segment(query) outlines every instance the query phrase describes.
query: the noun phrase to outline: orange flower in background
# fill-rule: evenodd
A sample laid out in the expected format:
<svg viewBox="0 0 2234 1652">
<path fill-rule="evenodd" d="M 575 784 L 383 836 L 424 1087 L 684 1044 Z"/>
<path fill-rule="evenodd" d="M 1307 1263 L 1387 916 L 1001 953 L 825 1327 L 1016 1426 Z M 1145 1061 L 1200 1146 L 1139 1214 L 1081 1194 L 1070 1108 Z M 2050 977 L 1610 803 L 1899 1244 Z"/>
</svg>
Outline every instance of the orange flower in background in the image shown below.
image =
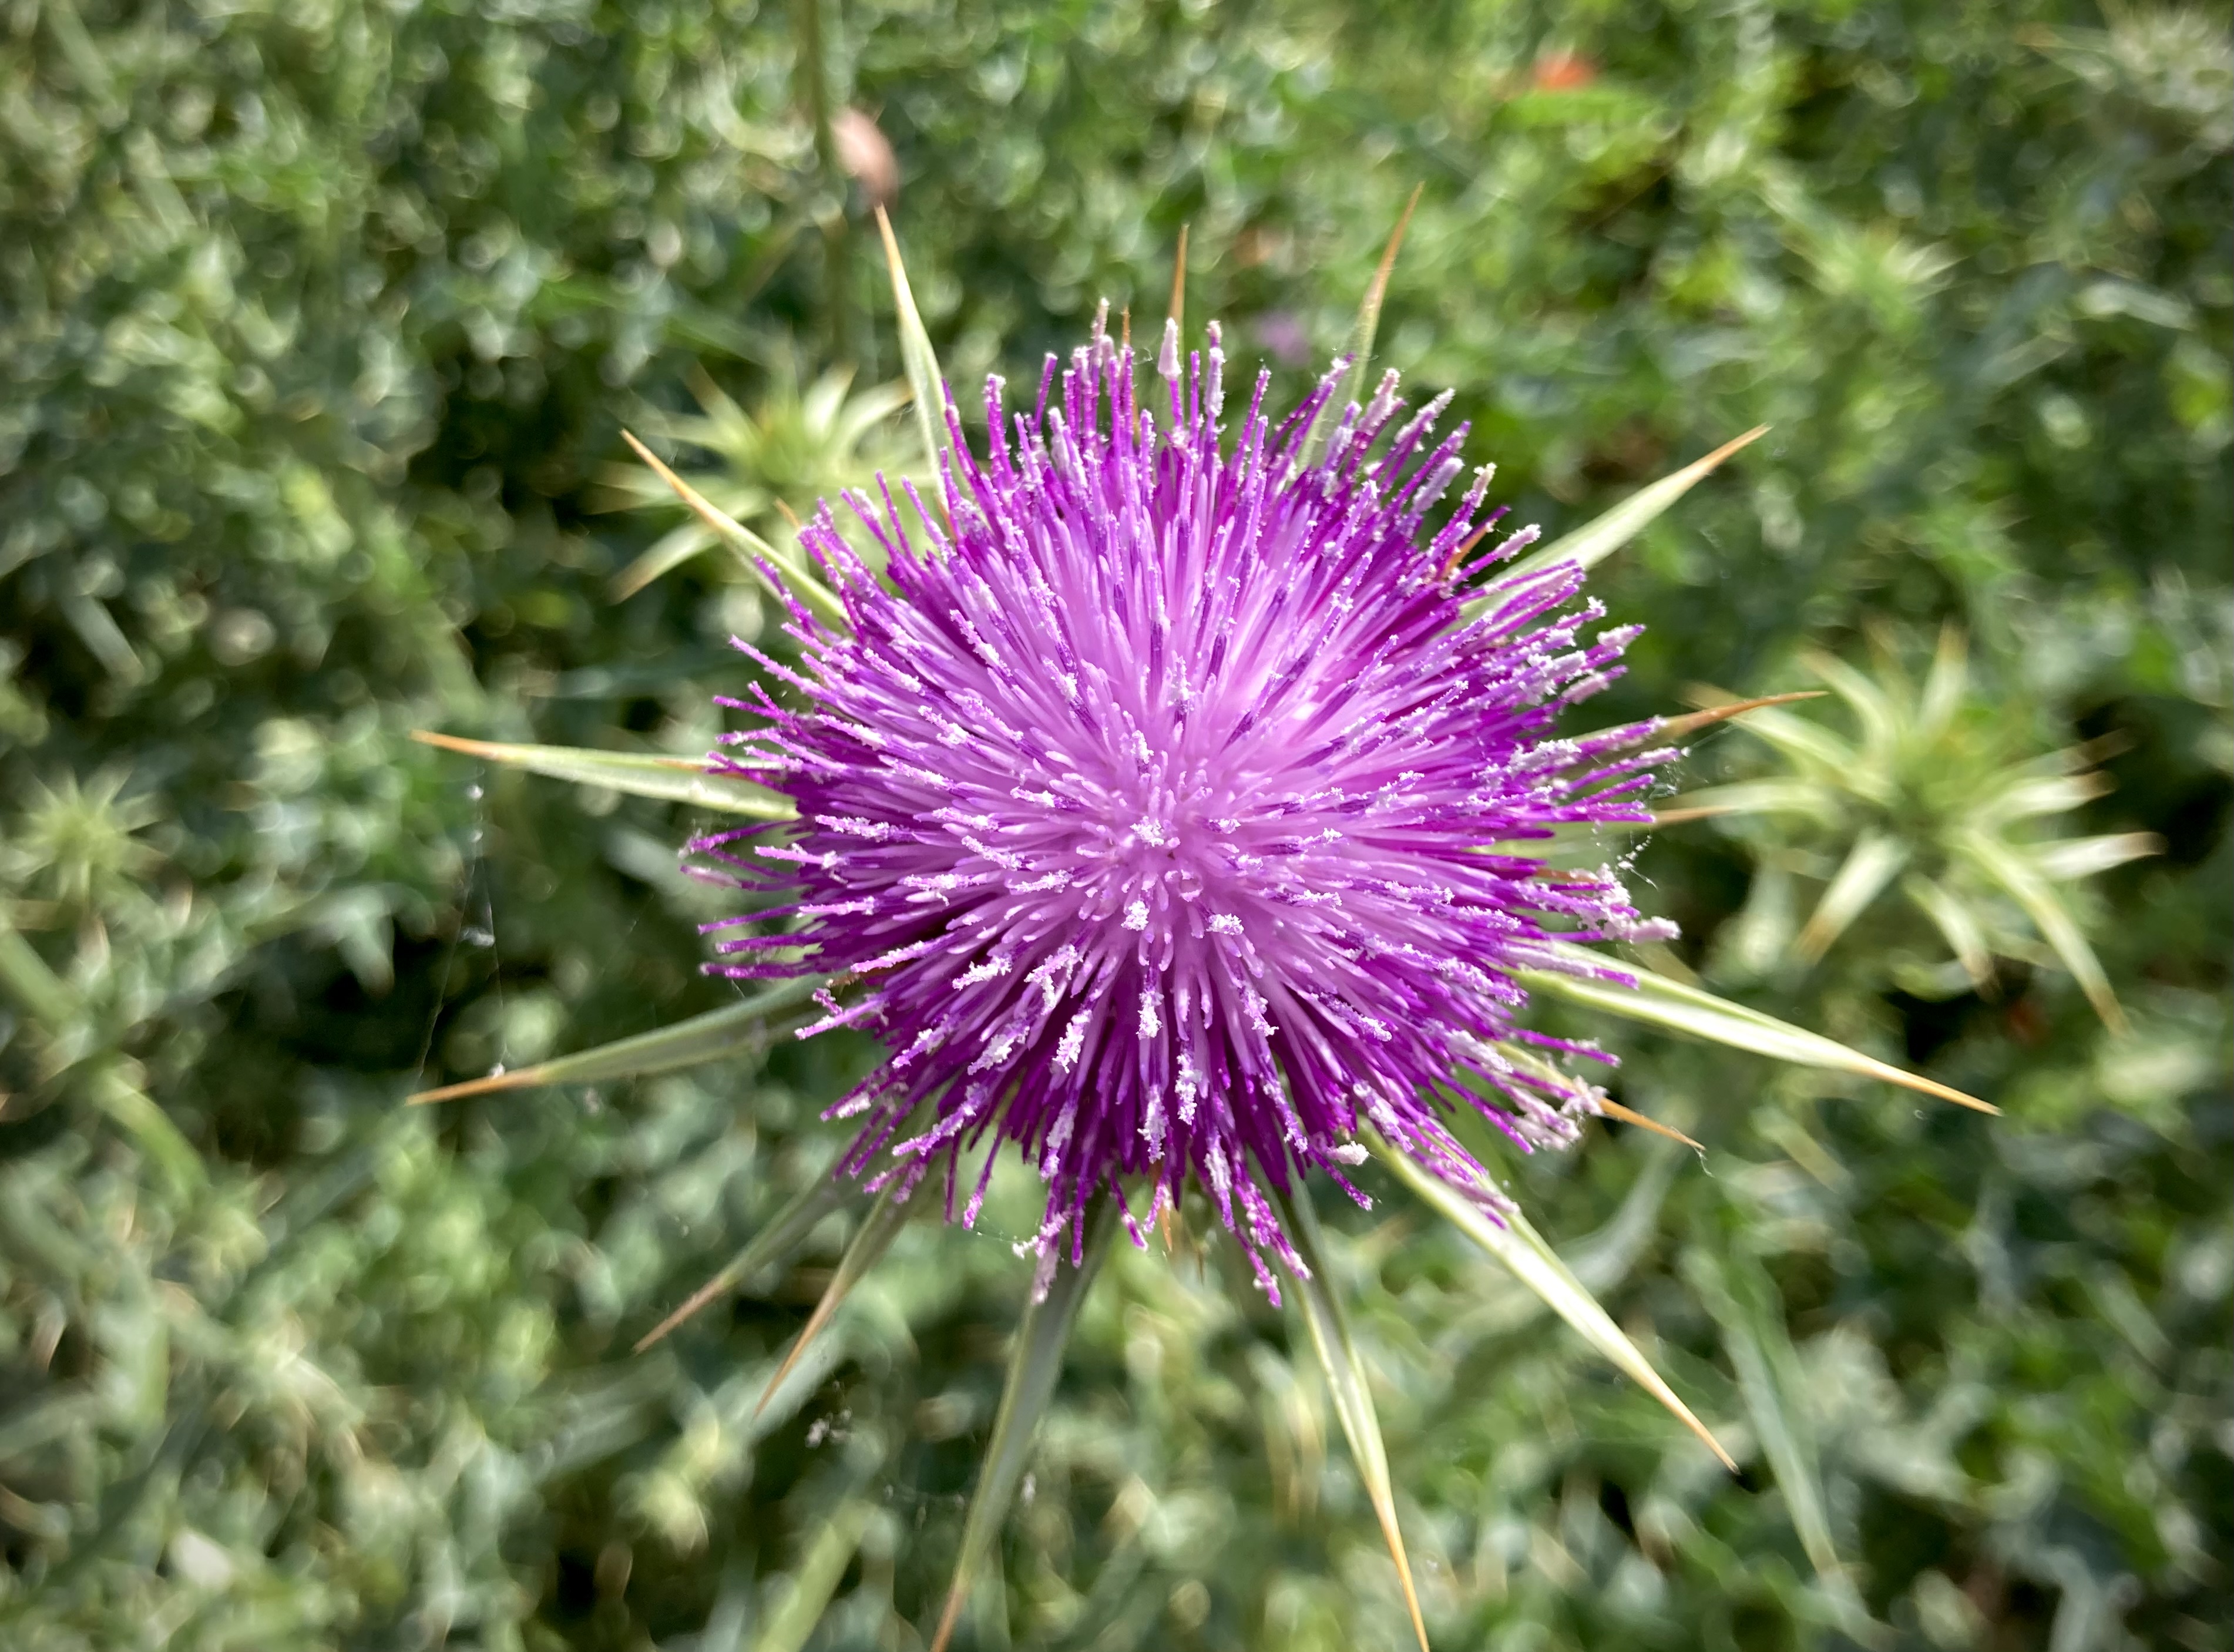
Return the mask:
<svg viewBox="0 0 2234 1652">
<path fill-rule="evenodd" d="M 1598 67 L 1588 58 L 1565 49 L 1555 49 L 1540 56 L 1533 67 L 1532 80 L 1533 89 L 1548 92 L 1576 91 L 1590 85 L 1598 77 Z"/>
</svg>

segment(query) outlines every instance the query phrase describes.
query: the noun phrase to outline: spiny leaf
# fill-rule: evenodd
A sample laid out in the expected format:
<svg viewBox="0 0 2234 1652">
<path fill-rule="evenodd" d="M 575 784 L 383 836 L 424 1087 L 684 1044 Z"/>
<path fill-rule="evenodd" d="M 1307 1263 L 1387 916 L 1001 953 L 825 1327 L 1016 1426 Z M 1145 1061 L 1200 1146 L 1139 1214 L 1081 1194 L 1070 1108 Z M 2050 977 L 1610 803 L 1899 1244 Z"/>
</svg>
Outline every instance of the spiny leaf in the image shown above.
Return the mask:
<svg viewBox="0 0 2234 1652">
<path fill-rule="evenodd" d="M 1605 837 L 1653 832 L 1658 828 L 1733 814 L 1818 813 L 1818 793 L 1802 781 L 1767 779 L 1703 789 L 1668 798 L 1641 819 L 1561 823 L 1542 837 L 1494 841 L 1477 846 L 1483 854 L 1548 859 L 1562 864 L 1578 849 L 1592 853 Z"/>
<path fill-rule="evenodd" d="M 749 1280 L 761 1271 L 787 1261 L 826 1216 L 843 1207 L 852 1192 L 851 1187 L 826 1166 L 729 1262 L 635 1344 L 634 1352 L 641 1354 L 657 1343 L 715 1299 Z"/>
<path fill-rule="evenodd" d="M 11 924 L 0 919 L 0 989 L 49 1034 L 59 1032 L 73 1014 L 74 994 Z"/>
<path fill-rule="evenodd" d="M 1516 1211 L 1506 1214 L 1503 1226 L 1437 1175 L 1373 1132 L 1361 1138 L 1413 1192 L 1486 1250 L 1584 1338 L 1689 1427 L 1734 1473 L 1734 1461 L 1525 1218 Z"/>
<path fill-rule="evenodd" d="M 1901 708 L 1874 682 L 1844 661 L 1817 649 L 1802 653 L 1801 661 L 1847 703 L 1861 728 L 1865 748 L 1875 753 L 1887 753 L 1899 742 L 1906 720 Z"/>
<path fill-rule="evenodd" d="M 1996 827 L 2048 814 L 2067 813 L 2113 789 L 2109 778 L 2097 772 L 2025 776 L 2006 785 L 1976 807 L 1969 817 L 1972 824 L 1983 827 Z"/>
<path fill-rule="evenodd" d="M 1704 788 L 1672 798 L 1653 810 L 1652 826 L 1669 826 L 1723 815 L 1747 813 L 1796 814 L 1821 819 L 1833 806 L 1819 787 L 1797 778 L 1772 778 Z"/>
<path fill-rule="evenodd" d="M 1499 1041 L 1493 1047 L 1499 1056 L 1512 1066 L 1553 1091 L 1592 1108 L 1601 1115 L 1628 1123 L 1692 1147 L 1695 1152 L 1704 1152 L 1703 1146 L 1686 1134 L 1606 1098 L 1528 1049 L 1512 1041 Z"/>
<path fill-rule="evenodd" d="M 1742 1400 L 1794 1527 L 1843 1632 L 1865 1647 L 1880 1650 L 1893 1644 L 1883 1624 L 1873 1621 L 1834 1544 L 1810 1417 L 1810 1394 L 1774 1286 L 1751 1256 L 1715 1257 L 1702 1247 L 1689 1247 L 1682 1259 L 1684 1276 L 1718 1322 Z"/>
<path fill-rule="evenodd" d="M 1499 576 L 1499 583 L 1533 575 L 1559 562 L 1572 562 L 1586 570 L 1619 549 L 1728 458 L 1767 433 L 1769 428 L 1763 424 L 1746 432 L 1702 458 L 1647 487 L 1579 529 L 1531 553 Z M 1468 604 L 1468 617 L 1477 610 L 1485 611 L 1494 597 L 1481 597 Z"/>
<path fill-rule="evenodd" d="M 1702 1247 L 1686 1248 L 1682 1261 L 1683 1273 L 1717 1322 L 1742 1396 L 1805 1551 L 1820 1577 L 1832 1580 L 1844 1574 L 1830 1528 L 1815 1453 L 1800 1401 L 1804 1389 L 1785 1324 L 1765 1300 L 1772 1290 L 1765 1280 L 1746 1280 L 1743 1302 L 1731 1268 Z"/>
<path fill-rule="evenodd" d="M 822 1332 L 852 1290 L 882 1256 L 911 1214 L 905 1198 L 895 1195 L 895 1185 L 889 1185 L 877 1198 L 847 1246 L 825 1292 L 763 1391 L 753 1414 L 756 1418 L 764 1411 L 808 1348 Z"/>
<path fill-rule="evenodd" d="M 1183 223 L 1179 231 L 1175 251 L 1172 286 L 1167 314 L 1170 322 L 1184 338 L 1184 310 L 1188 247 L 1189 225 Z"/>
<path fill-rule="evenodd" d="M 1741 724 L 1747 732 L 1767 741 L 1799 764 L 1819 775 L 1852 785 L 1865 755 L 1836 734 L 1818 723 L 1775 709 L 1764 709 Z M 1736 697 L 1712 686 L 1695 685 L 1684 696 L 1694 703 L 1710 709 L 1734 701 Z"/>
<path fill-rule="evenodd" d="M 1376 338 L 1378 321 L 1396 259 L 1424 186 L 1415 185 L 1384 248 L 1384 251 L 1360 307 L 1349 345 L 1353 358 L 1344 400 L 1363 403 L 1373 347 Z"/>
<path fill-rule="evenodd" d="M 1703 1145 L 1682 1132 L 1607 1099 L 1601 1098 L 1597 1105 L 1600 1113 L 1687 1146 L 1695 1152 L 1704 1153 Z"/>
<path fill-rule="evenodd" d="M 783 983 L 741 1002 L 583 1052 L 409 1095 L 409 1105 L 436 1103 L 482 1094 L 553 1084 L 602 1082 L 665 1072 L 730 1057 L 762 1046 L 770 1034 L 769 1015 L 810 997 L 822 978 L 811 976 Z"/>
<path fill-rule="evenodd" d="M 781 549 L 723 512 L 670 467 L 630 431 L 622 430 L 623 438 L 637 455 L 710 529 L 740 552 L 753 572 L 776 597 L 793 597 L 826 626 L 842 632 L 851 629 L 842 602 L 814 573 L 809 558 L 795 542 L 788 551 Z M 783 576 L 780 581 L 768 571 L 771 565 Z"/>
<path fill-rule="evenodd" d="M 1686 714 L 1649 719 L 1637 724 L 1603 728 L 1571 737 L 1576 744 L 1586 744 L 1626 731 L 1630 737 L 1615 745 L 1599 748 L 1593 751 L 1592 759 L 1641 746 L 1675 742 L 1714 724 L 1756 710 L 1803 700 L 1823 697 L 1825 690 L 1805 690 L 1734 702 Z"/>
<path fill-rule="evenodd" d="M 1968 677 L 1967 647 L 1961 630 L 1950 623 L 1942 628 L 1934 657 L 1922 691 L 1915 722 L 1917 735 L 1924 741 L 1936 741 L 1951 724 L 1963 700 Z"/>
<path fill-rule="evenodd" d="M 1960 1091 L 1868 1056 L 1830 1039 L 1641 968 L 1626 966 L 1637 980 L 1634 989 L 1610 981 L 1550 970 L 1524 970 L 1515 972 L 1530 990 L 1793 1064 L 1853 1073 L 1923 1092 L 1986 1113 L 1997 1114 L 2000 1109 Z M 1554 943 L 1557 951 L 1594 970 L 1604 969 L 1607 961 L 1581 947 Z"/>
<path fill-rule="evenodd" d="M 1719 705 L 1664 719 L 1657 732 L 1657 737 L 1678 741 L 1709 726 L 1758 710 L 1798 702 L 1824 697 L 1824 690 L 1803 690 L 1767 695 Z"/>
<path fill-rule="evenodd" d="M 945 499 L 949 433 L 945 422 L 945 398 L 944 380 L 936 355 L 914 301 L 895 235 L 883 206 L 874 209 L 893 293 L 902 364 L 913 400 L 913 412 L 931 479 L 938 498 Z"/>
<path fill-rule="evenodd" d="M 207 1184 L 208 1173 L 202 1157 L 163 1108 L 138 1084 L 132 1081 L 123 1066 L 111 1060 L 95 1066 L 87 1076 L 89 1091 L 97 1105 L 164 1175 L 177 1193 L 190 1196 Z"/>
<path fill-rule="evenodd" d="M 843 1502 L 819 1530 L 791 1578 L 791 1589 L 770 1616 L 754 1645 L 754 1652 L 798 1652 L 813 1635 L 846 1572 L 875 1512 L 876 1505 L 866 1498 L 856 1497 Z"/>
<path fill-rule="evenodd" d="M 1992 987 L 1994 973 L 1983 924 L 1965 900 L 1937 881 L 1917 872 L 1903 879 L 1903 891 L 1937 927 L 1975 988 L 1983 993 Z"/>
<path fill-rule="evenodd" d="M 791 819 L 795 813 L 789 799 L 728 775 L 709 773 L 703 760 L 553 746 L 493 742 L 415 729 L 411 737 L 421 743 L 525 769 L 545 776 L 659 800 L 692 804 L 723 812 L 772 820 Z"/>
<path fill-rule="evenodd" d="M 1800 782 L 1767 780 L 1677 794 L 1648 812 L 1643 819 L 1560 823 L 1538 836 L 1489 841 L 1474 846 L 1473 852 L 1485 857 L 1540 859 L 1559 867 L 1603 865 L 1605 839 L 1645 833 L 1704 819 L 1745 813 L 1814 812 L 1813 793 Z"/>
<path fill-rule="evenodd" d="M 1362 301 L 1348 347 L 1352 361 L 1345 387 L 1320 410 L 1301 450 L 1301 464 L 1306 468 L 1318 460 L 1347 402 L 1363 402 L 1367 376 L 1380 313 L 1395 262 L 1423 186 L 1415 186 L 1388 239 L 1375 274 Z"/>
<path fill-rule="evenodd" d="M 1865 832 L 1856 839 L 1846 857 L 1826 888 L 1813 914 L 1794 943 L 1794 950 L 1800 958 L 1810 963 L 1820 958 L 1832 944 L 1872 902 L 1910 859 L 1911 851 L 1905 844 L 1885 833 Z"/>
<path fill-rule="evenodd" d="M 2123 1035 L 2130 1027 L 2096 957 L 2064 902 L 2038 869 L 2009 846 L 1989 833 L 1968 828 L 1957 835 L 1956 849 L 1978 870 L 2002 887 L 2030 918 L 2085 992 L 2103 1023 L 2113 1033 Z"/>
<path fill-rule="evenodd" d="M 1072 1323 L 1117 1230 L 1116 1200 L 1104 1196 L 1089 1216 L 1081 1264 L 1075 1268 L 1058 1264 L 1044 1297 L 1027 1307 L 1020 1325 L 986 1455 L 966 1518 L 954 1575 L 930 1651 L 945 1652 L 978 1567 L 997 1535 L 1022 1472 L 1039 1420 L 1052 1397 Z"/>
<path fill-rule="evenodd" d="M 608 588 L 612 602 L 622 602 L 720 542 L 702 522 L 689 521 L 666 533 L 612 578 Z"/>
<path fill-rule="evenodd" d="M 1307 1190 L 1299 1184 L 1292 1194 L 1271 1193 L 1306 1270 L 1291 1274 L 1295 1296 L 1329 1386 L 1337 1415 L 1395 1563 L 1421 1652 L 1427 1652 L 1428 1643 L 1413 1577 L 1396 1515 L 1392 1479 L 1365 1371 L 1333 1283 L 1323 1241 Z"/>
<path fill-rule="evenodd" d="M 2164 853 L 2165 840 L 2152 833 L 2127 833 L 2051 841 L 2030 846 L 2024 852 L 2043 877 L 2053 882 L 2071 881 L 2094 875 L 2134 859 Z"/>
</svg>

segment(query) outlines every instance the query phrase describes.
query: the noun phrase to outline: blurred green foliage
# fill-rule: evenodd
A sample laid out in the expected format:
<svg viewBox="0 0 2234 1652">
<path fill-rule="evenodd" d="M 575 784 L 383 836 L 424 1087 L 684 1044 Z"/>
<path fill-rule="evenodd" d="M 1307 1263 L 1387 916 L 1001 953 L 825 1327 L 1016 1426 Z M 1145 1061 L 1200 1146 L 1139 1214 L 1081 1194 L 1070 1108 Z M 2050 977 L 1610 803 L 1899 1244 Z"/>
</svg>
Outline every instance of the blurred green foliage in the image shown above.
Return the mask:
<svg viewBox="0 0 2234 1652">
<path fill-rule="evenodd" d="M 2133 1028 L 2114 1036 L 2046 954 L 2001 968 L 1994 992 L 1914 988 L 1930 933 L 1856 926 L 1806 969 L 1747 963 L 1755 872 L 1816 851 L 1767 826 L 1664 832 L 1637 865 L 1687 938 L 1661 962 L 2001 1102 L 2000 1120 L 1637 1034 L 1616 1094 L 1704 1141 L 1704 1163 L 1629 1132 L 1513 1172 L 1544 1228 L 1747 1466 L 1735 1480 L 1479 1257 L 1393 1196 L 1336 1233 L 1439 1646 L 2214 1648 L 2234 1646 L 2234 1218 L 2227 989 L 2234 62 L 2224 6 L 1430 1 L 1411 7 L 793 0 L 0 0 L 0 1616 L 7 1647 L 905 1648 L 941 1594 L 1027 1268 L 1006 1246 L 1030 1207 L 1000 1201 L 978 1237 L 911 1227 L 776 1407 L 752 1409 L 843 1236 L 636 1359 L 628 1347 L 828 1159 L 815 1110 L 871 1054 L 830 1040 L 694 1074 L 402 1111 L 403 1094 L 716 1007 L 693 924 L 718 906 L 674 869 L 690 813 L 506 774 L 409 743 L 410 728 L 694 754 L 758 607 L 710 556 L 616 604 L 609 585 L 672 522 L 600 512 L 622 423 L 684 433 L 694 368 L 751 408 L 843 365 L 864 388 L 899 375 L 864 202 L 874 170 L 808 110 L 865 110 L 892 146 L 915 293 L 957 387 L 1075 341 L 1100 296 L 1160 320 L 1179 225 L 1192 224 L 1188 303 L 1293 389 L 1336 346 L 1401 199 L 1425 182 L 1377 350 L 1457 402 L 1518 506 L 1556 532 L 1746 426 L 1775 429 L 1601 573 L 1616 615 L 1651 624 L 1608 717 L 1674 708 L 1695 681 L 1753 694 L 1803 686 L 1800 650 L 1967 629 L 1972 695 L 2017 758 L 2118 735 L 2074 832 L 2158 833 L 2165 851 L 2094 878 L 2095 949 Z M 1402 1646 L 1396 1584 L 1309 1356 L 1194 1211 L 1174 1257 L 1120 1251 L 1095 1290 L 969 1644 L 1092 1648 Z M 1728 733 L 1692 764 L 1709 782 L 1759 773 Z"/>
<path fill-rule="evenodd" d="M 1747 716 L 1741 727 L 1775 750 L 1779 769 L 1752 780 L 1685 794 L 1684 803 L 1701 814 L 1723 813 L 1743 832 L 1755 813 L 1772 819 L 1754 830 L 1761 847 L 1745 912 L 1729 928 L 1728 973 L 1758 972 L 1782 960 L 1814 964 L 1895 886 L 1951 957 L 1899 959 L 1891 978 L 1924 999 L 1996 993 L 1996 956 L 2068 970 L 2113 1031 L 2127 1023 L 2083 930 L 2073 885 L 2162 849 L 2160 840 L 2146 833 L 2058 836 L 2056 822 L 2109 788 L 2085 744 L 2010 761 L 2023 735 L 1996 728 L 1997 707 L 1976 702 L 1968 691 L 1967 646 L 1951 627 L 1943 636 L 1920 685 L 1891 651 L 1880 649 L 1877 678 L 1827 656 L 1804 656 L 1807 668 L 1844 701 L 1856 729 L 1851 739 L 1806 716 L 1770 707 Z M 1804 926 L 1796 923 L 1794 878 L 1821 884 Z M 1879 933 L 1862 943 L 1897 949 L 1900 940 Z"/>
</svg>

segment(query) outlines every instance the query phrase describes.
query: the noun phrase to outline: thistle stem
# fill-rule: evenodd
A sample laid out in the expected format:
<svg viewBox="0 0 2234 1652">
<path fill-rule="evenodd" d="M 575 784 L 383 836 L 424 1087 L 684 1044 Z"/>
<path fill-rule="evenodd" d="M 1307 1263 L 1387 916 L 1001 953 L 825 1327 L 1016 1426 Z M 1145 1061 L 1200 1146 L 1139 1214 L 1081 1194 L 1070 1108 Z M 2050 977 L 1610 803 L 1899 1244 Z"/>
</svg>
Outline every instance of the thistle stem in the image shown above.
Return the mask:
<svg viewBox="0 0 2234 1652">
<path fill-rule="evenodd" d="M 797 69 L 813 129 L 819 184 L 837 191 L 836 210 L 820 222 L 824 239 L 826 299 L 831 349 L 836 361 L 853 360 L 850 297 L 850 236 L 846 213 L 847 180 L 839 162 L 833 128 L 823 15 L 823 0 L 800 0 L 797 21 L 799 34 Z"/>
</svg>

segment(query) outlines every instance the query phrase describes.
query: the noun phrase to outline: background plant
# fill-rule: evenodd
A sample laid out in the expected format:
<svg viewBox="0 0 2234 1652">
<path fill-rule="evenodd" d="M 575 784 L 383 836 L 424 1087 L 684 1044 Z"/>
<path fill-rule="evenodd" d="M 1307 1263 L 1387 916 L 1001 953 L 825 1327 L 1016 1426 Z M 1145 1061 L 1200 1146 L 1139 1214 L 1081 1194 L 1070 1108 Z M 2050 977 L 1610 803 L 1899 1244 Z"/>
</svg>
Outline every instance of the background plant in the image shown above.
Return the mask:
<svg viewBox="0 0 2234 1652">
<path fill-rule="evenodd" d="M 1766 742 L 1779 761 L 1776 772 L 1690 793 L 1664 817 L 1728 814 L 1756 842 L 1757 865 L 1746 909 L 1728 935 L 1738 973 L 1781 961 L 1813 964 L 1893 891 L 1937 936 L 1944 961 L 1898 957 L 1894 979 L 1924 998 L 1997 994 L 1996 957 L 2064 969 L 2080 986 L 2107 1025 L 2122 1032 L 2127 1023 L 2083 930 L 2074 885 L 2159 849 L 2150 833 L 2059 834 L 2060 818 L 2105 793 L 2112 783 L 2092 765 L 2102 749 L 2080 744 L 2035 755 L 2007 710 L 1972 698 L 1964 639 L 1947 630 L 1919 682 L 1882 637 L 1875 676 L 1839 659 L 1813 654 L 1803 663 L 1844 702 L 1854 729 L 1838 733 L 1817 720 L 1770 707 L 1748 715 L 1740 727 Z M 1797 922 L 1795 881 L 1818 886 L 1804 923 Z"/>
<path fill-rule="evenodd" d="M 1829 1645 L 1842 1636 L 1945 1646 L 2224 1646 L 2229 1534 L 2227 885 L 2230 62 L 2224 9 L 1439 5 L 1362 22 L 1334 7 L 846 8 L 550 4 L 10 5 L 0 69 L 0 1636 L 24 1645 L 900 1645 L 943 1586 L 1022 1268 L 995 1237 L 956 1254 L 905 1233 L 788 1407 L 749 1409 L 820 1282 L 804 1268 L 637 1360 L 627 1348 L 821 1164 L 812 1112 L 866 1054 L 790 1047 L 705 1074 L 500 1096 L 432 1117 L 401 1095 L 716 1006 L 672 852 L 694 813 L 462 767 L 407 741 L 410 728 L 695 754 L 710 735 L 737 597 L 709 556 L 615 604 L 609 585 L 669 525 L 597 510 L 624 420 L 689 413 L 693 363 L 746 408 L 781 391 L 772 362 L 898 376 L 864 206 L 834 142 L 843 110 L 867 111 L 893 146 L 916 297 L 957 384 L 1074 341 L 1101 295 L 1159 316 L 1179 225 L 1190 223 L 1190 305 L 1296 382 L 1340 341 L 1388 224 L 1425 182 L 1376 349 L 1421 382 L 1450 382 L 1521 513 L 1557 531 L 1746 427 L 1774 429 L 1609 569 L 1617 614 L 1652 623 L 1609 716 L 1675 709 L 1688 682 L 1788 689 L 1803 646 L 1856 660 L 1870 623 L 1967 628 L 1979 703 L 2023 758 L 2117 733 L 2113 790 L 2073 810 L 2073 833 L 2156 833 L 2165 852 L 2104 873 L 2092 944 L 2133 1028 L 2115 1039 L 2062 970 L 2014 969 L 1993 996 L 1916 993 L 1908 937 L 1850 932 L 1810 971 L 1747 981 L 1725 930 L 1754 889 L 1754 856 L 1711 828 L 1661 833 L 1639 861 L 1715 985 L 2002 1102 L 1991 1126 L 1639 1034 L 1619 1094 L 1707 1143 L 1705 1167 L 1630 1135 L 1515 1173 L 1551 1232 L 1749 1468 L 1736 1483 L 1455 1245 L 1368 1218 L 1340 1236 L 1433 1629 L 1451 1644 Z M 1009 1630 L 1020 1645 L 1396 1645 L 1404 1623 L 1378 1535 L 1285 1326 L 1212 1277 L 1236 1259 L 1213 1244 L 1192 1266 L 1120 1259 L 1094 1298 L 1003 1557 Z"/>
</svg>

